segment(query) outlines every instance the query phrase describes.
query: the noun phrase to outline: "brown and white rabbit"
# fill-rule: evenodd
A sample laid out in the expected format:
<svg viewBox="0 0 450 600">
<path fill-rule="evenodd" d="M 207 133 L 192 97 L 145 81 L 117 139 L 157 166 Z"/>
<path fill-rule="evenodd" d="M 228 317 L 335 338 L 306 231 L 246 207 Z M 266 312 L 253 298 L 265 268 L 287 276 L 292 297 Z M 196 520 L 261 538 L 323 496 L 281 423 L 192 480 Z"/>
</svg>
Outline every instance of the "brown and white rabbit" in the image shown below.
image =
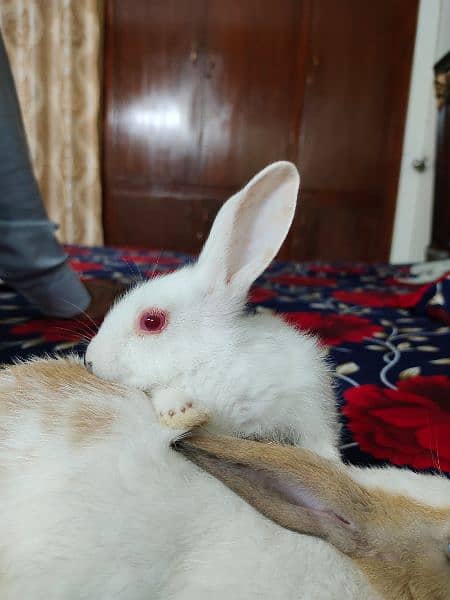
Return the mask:
<svg viewBox="0 0 450 600">
<path fill-rule="evenodd" d="M 289 327 L 279 316 L 264 314 L 247 314 L 244 309 L 250 287 L 276 255 L 289 229 L 294 214 L 300 177 L 294 164 L 280 161 L 267 167 L 252 179 L 244 188 L 225 203 L 217 215 L 208 238 L 197 262 L 168 275 L 155 278 L 134 288 L 112 308 L 86 351 L 86 364 L 100 377 L 150 392 L 164 425 L 183 429 L 203 421 L 210 414 L 210 424 L 223 433 L 239 432 L 247 435 L 270 436 L 275 432 L 326 456 L 337 456 L 337 419 L 329 367 L 324 358 L 324 351 L 313 337 Z"/>
<path fill-rule="evenodd" d="M 450 480 L 393 469 L 350 469 L 298 449 L 231 440 L 192 438 L 182 442 L 183 453 L 221 478 L 272 519 L 291 529 L 314 534 L 331 542 L 286 530 L 260 514 L 225 486 L 169 448 L 180 433 L 162 426 L 146 393 L 98 379 L 74 359 L 37 360 L 0 370 L 0 600 L 275 600 L 380 600 L 442 600 L 448 597 L 450 569 L 448 551 L 450 536 Z"/>
<path fill-rule="evenodd" d="M 412 600 L 445 600 L 450 598 L 450 480 L 443 477 L 416 473 L 391 467 L 379 468 L 356 468 L 325 459 L 308 450 L 221 436 L 196 435 L 175 444 L 184 455 L 220 480 L 268 518 L 290 530 L 322 538 L 338 550 L 332 556 L 321 553 L 322 548 L 303 536 L 297 540 L 265 531 L 262 522 L 255 521 L 252 541 L 256 548 L 248 558 L 247 528 L 242 524 L 242 539 L 233 538 L 233 526 L 228 534 L 228 523 L 236 518 L 231 507 L 224 513 L 220 511 L 226 504 L 218 491 L 216 527 L 220 530 L 220 546 L 230 549 L 230 555 L 222 563 L 224 584 L 235 568 L 233 562 L 247 570 L 249 580 L 266 567 L 272 572 L 269 578 L 284 577 L 278 591 L 238 594 L 231 597 L 248 598 L 309 598 Z M 363 584 L 356 591 L 352 582 L 359 572 L 373 586 L 370 592 Z M 198 551 L 196 561 L 203 567 L 212 560 Z M 260 558 L 263 553 L 271 555 L 268 561 Z M 297 594 L 292 586 L 298 585 Z M 260 578 L 255 585 L 262 585 Z"/>
</svg>

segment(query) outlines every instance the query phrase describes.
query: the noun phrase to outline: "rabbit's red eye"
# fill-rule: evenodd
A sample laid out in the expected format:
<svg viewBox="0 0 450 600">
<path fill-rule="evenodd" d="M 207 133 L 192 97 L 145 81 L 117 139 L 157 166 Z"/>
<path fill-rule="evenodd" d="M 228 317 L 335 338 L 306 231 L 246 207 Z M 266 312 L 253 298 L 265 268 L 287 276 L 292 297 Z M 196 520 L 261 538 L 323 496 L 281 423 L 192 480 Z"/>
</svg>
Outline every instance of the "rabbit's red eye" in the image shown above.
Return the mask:
<svg viewBox="0 0 450 600">
<path fill-rule="evenodd" d="M 166 314 L 162 311 L 156 309 L 154 310 L 145 311 L 141 316 L 139 322 L 139 326 L 140 330 L 145 332 L 152 333 L 160 333 L 166 326 L 167 322 L 167 318 Z"/>
</svg>

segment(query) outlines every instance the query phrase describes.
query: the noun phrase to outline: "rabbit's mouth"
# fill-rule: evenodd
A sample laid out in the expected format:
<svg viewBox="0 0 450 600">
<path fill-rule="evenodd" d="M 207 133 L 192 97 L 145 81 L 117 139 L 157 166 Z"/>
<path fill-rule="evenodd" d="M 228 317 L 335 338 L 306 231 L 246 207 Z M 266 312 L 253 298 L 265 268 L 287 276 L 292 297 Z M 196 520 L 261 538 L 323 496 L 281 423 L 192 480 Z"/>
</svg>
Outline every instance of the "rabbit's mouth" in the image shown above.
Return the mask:
<svg viewBox="0 0 450 600">
<path fill-rule="evenodd" d="M 86 351 L 83 356 L 83 363 L 88 372 L 92 374 L 93 372 L 93 365 L 92 361 L 88 361 L 86 358 Z"/>
</svg>

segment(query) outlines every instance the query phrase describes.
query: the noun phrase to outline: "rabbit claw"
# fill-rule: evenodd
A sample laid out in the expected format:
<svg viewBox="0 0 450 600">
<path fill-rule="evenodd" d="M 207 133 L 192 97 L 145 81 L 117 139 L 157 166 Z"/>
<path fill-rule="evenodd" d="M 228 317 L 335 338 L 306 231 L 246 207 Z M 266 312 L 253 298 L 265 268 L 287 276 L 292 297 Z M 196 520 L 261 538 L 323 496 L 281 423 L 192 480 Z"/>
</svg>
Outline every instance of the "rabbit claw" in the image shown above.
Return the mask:
<svg viewBox="0 0 450 600">
<path fill-rule="evenodd" d="M 161 424 L 172 429 L 182 430 L 189 429 L 203 425 L 207 423 L 209 419 L 209 414 L 207 410 L 197 404 L 188 396 L 180 391 L 168 388 L 164 388 L 156 391 L 153 395 L 153 404 Z"/>
</svg>

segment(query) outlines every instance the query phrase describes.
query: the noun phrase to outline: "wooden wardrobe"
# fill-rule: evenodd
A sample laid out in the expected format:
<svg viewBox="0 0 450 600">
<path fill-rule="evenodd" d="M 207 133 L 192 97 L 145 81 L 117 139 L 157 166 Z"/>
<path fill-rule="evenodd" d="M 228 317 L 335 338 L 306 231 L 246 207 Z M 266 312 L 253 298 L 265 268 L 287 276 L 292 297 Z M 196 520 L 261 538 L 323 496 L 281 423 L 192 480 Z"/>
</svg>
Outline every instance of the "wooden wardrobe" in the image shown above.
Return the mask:
<svg viewBox="0 0 450 600">
<path fill-rule="evenodd" d="M 193 0 L 106 0 L 105 29 L 103 166 L 105 238 L 109 244 L 198 252 L 221 203 L 258 171 L 272 161 L 286 159 L 297 163 L 302 177 L 300 200 L 295 223 L 280 256 L 300 260 L 386 260 L 389 254 L 417 16 L 417 0 Z"/>
</svg>

